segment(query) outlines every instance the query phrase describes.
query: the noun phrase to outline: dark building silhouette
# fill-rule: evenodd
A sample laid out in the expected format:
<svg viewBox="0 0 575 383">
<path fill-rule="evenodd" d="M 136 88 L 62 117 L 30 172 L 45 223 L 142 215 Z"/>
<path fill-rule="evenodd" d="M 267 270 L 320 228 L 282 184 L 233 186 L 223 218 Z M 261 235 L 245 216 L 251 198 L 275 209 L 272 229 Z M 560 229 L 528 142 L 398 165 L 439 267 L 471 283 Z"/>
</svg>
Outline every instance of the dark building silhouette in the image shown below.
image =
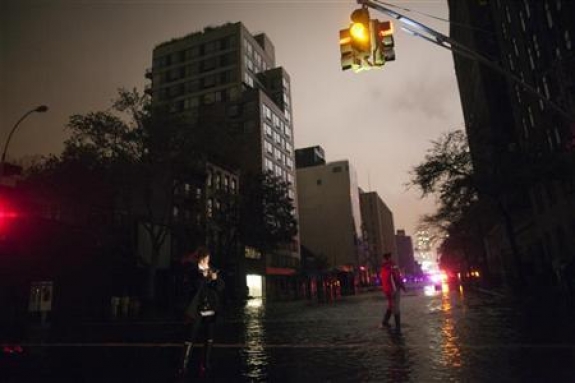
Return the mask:
<svg viewBox="0 0 575 383">
<path fill-rule="evenodd" d="M 323 149 L 320 145 L 311 147 L 296 149 L 295 154 L 296 168 L 298 169 L 306 167 L 322 165 L 326 165 L 325 154 Z"/>
<path fill-rule="evenodd" d="M 419 270 L 416 267 L 414 256 L 414 251 L 413 244 L 411 236 L 406 235 L 405 230 L 398 229 L 395 236 L 396 248 L 397 248 L 398 262 L 399 267 L 403 270 L 404 273 L 412 275 L 416 274 Z"/>
<path fill-rule="evenodd" d="M 491 272 L 502 276 L 532 280 L 549 272 L 552 267 L 575 257 L 575 195 L 573 166 L 575 98 L 575 56 L 573 45 L 575 34 L 575 1 L 552 1 L 528 0 L 465 1 L 449 0 L 451 26 L 450 34 L 453 39 L 491 59 L 505 70 L 536 90 L 541 95 L 537 98 L 518 83 L 473 60 L 453 54 L 468 138 L 477 179 L 482 189 L 481 202 L 492 207 L 496 214 L 482 229 L 486 245 L 483 252 Z M 556 111 L 546 100 L 555 103 L 565 114 Z"/>
<path fill-rule="evenodd" d="M 155 47 L 153 54 L 153 65 L 146 75 L 153 82 L 146 90 L 151 93 L 153 105 L 166 107 L 169 111 L 181 115 L 206 143 L 206 150 L 210 151 L 210 161 L 216 164 L 240 168 L 241 177 L 268 172 L 288 183 L 288 195 L 294 202 L 294 214 L 297 220 L 297 197 L 295 191 L 295 169 L 290 77 L 284 69 L 276 66 L 274 46 L 264 33 L 253 35 L 240 22 L 213 27 L 162 43 Z M 238 257 L 242 272 L 252 276 L 246 282 L 260 284 L 250 294 L 282 295 L 290 284 L 289 277 L 294 275 L 300 260 L 298 235 L 290 243 L 284 244 L 269 254 L 263 255 L 254 248 L 255 244 L 246 243 Z M 243 185 L 240 179 L 240 195 Z"/>
</svg>

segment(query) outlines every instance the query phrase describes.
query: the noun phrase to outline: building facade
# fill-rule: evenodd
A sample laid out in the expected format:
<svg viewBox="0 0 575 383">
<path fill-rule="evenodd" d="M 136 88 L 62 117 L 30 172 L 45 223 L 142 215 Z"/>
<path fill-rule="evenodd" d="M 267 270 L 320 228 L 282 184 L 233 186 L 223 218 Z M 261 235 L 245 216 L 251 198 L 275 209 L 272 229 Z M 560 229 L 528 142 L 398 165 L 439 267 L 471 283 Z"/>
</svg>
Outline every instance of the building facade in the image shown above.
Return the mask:
<svg viewBox="0 0 575 383">
<path fill-rule="evenodd" d="M 419 268 L 416 265 L 414 255 L 414 251 L 413 244 L 411 236 L 406 235 L 406 230 L 398 229 L 395 236 L 395 240 L 397 249 L 398 259 L 398 264 L 404 273 L 408 275 L 414 275 L 420 272 Z"/>
<path fill-rule="evenodd" d="M 300 233 L 302 244 L 316 256 L 325 258 L 330 268 L 348 271 L 358 270 L 362 257 L 362 243 L 363 239 L 359 193 L 355 172 L 347 159 L 316 166 L 305 167 L 297 170 L 297 182 L 299 203 Z"/>
<path fill-rule="evenodd" d="M 152 82 L 148 89 L 152 96 L 153 104 L 167 109 L 182 116 L 206 143 L 209 148 L 212 162 L 228 164 L 239 167 L 241 177 L 268 172 L 289 184 L 288 193 L 294 204 L 294 215 L 297 220 L 297 204 L 290 81 L 288 73 L 282 67 L 276 67 L 274 46 L 265 34 L 252 35 L 242 23 L 229 23 L 221 26 L 208 28 L 158 45 L 153 51 L 153 65 L 146 75 Z M 261 254 L 249 244 L 244 244 L 243 261 L 251 296 L 277 293 L 275 279 L 280 279 L 281 285 L 285 285 L 285 277 L 294 274 L 299 262 L 299 239 L 297 235 L 291 243 L 285 244 L 271 254 Z"/>
<path fill-rule="evenodd" d="M 383 261 L 383 254 L 388 252 L 392 254 L 392 260 L 399 261 L 395 238 L 395 231 L 393 217 L 393 213 L 380 197 L 377 192 L 360 192 L 360 201 L 362 222 L 365 236 L 364 241 L 367 245 L 367 259 L 365 259 L 365 264 L 371 272 L 377 274 Z"/>
<path fill-rule="evenodd" d="M 485 236 L 485 255 L 489 264 L 502 267 L 491 267 L 491 271 L 502 276 L 531 280 L 549 274 L 557 265 L 575 260 L 575 241 L 567 239 L 575 236 L 573 152 L 575 101 L 575 55 L 573 45 L 575 33 L 575 4 L 570 1 L 506 0 L 465 2 L 450 0 L 449 5 L 450 13 L 452 38 L 498 63 L 510 76 L 505 77 L 478 63 L 454 54 L 455 65 L 468 137 L 477 176 L 499 193 L 497 204 L 502 214 L 491 225 Z M 516 180 L 520 174 L 525 174 L 519 187 L 505 185 L 504 178 Z M 526 88 L 525 83 L 540 96 L 535 95 Z M 461 23 L 472 28 L 460 28 Z M 510 81 L 511 75 L 520 81 Z"/>
</svg>

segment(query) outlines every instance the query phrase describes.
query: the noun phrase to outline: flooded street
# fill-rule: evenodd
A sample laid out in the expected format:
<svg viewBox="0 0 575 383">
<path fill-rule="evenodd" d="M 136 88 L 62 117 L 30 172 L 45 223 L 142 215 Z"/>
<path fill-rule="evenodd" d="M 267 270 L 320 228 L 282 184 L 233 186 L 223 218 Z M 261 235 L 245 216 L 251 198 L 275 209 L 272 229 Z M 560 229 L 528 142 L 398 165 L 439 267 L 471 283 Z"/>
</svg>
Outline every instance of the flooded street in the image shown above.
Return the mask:
<svg viewBox="0 0 575 383">
<path fill-rule="evenodd" d="M 395 336 L 386 329 L 378 328 L 385 302 L 378 291 L 343 298 L 335 303 L 321 304 L 301 301 L 264 304 L 259 301 L 249 301 L 245 307 L 229 311 L 219 327 L 212 375 L 199 381 L 239 382 L 445 382 L 575 381 L 575 326 L 573 318 L 558 311 L 536 312 L 533 304 L 514 301 L 501 295 L 453 288 L 449 290 L 417 289 L 404 294 L 402 302 L 403 336 Z M 101 382 L 171 382 L 180 351 L 179 335 L 181 328 L 177 323 L 149 323 L 126 324 L 85 324 L 82 330 L 59 335 L 60 340 L 50 339 L 43 344 L 29 342 L 24 356 L 10 365 L 7 382 L 68 381 Z M 192 356 L 195 365 L 201 355 L 201 345 Z M 199 380 L 194 375 L 189 381 Z"/>
</svg>

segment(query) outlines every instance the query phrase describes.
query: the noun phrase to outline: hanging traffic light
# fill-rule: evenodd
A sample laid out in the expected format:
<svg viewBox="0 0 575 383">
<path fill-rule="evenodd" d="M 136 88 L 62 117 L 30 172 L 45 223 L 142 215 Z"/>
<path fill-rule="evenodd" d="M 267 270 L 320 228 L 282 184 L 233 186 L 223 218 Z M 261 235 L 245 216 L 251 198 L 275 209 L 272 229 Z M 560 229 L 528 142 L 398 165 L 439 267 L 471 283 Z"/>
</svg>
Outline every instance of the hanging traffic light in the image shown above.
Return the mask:
<svg viewBox="0 0 575 383">
<path fill-rule="evenodd" d="M 356 72 L 376 68 L 381 68 L 386 62 L 395 60 L 393 32 L 393 26 L 391 21 L 380 22 L 379 20 L 369 18 L 369 13 L 368 8 L 364 7 L 355 10 L 351 15 L 351 23 L 349 28 L 340 30 L 340 41 L 341 63 L 342 70 L 352 69 Z"/>
</svg>

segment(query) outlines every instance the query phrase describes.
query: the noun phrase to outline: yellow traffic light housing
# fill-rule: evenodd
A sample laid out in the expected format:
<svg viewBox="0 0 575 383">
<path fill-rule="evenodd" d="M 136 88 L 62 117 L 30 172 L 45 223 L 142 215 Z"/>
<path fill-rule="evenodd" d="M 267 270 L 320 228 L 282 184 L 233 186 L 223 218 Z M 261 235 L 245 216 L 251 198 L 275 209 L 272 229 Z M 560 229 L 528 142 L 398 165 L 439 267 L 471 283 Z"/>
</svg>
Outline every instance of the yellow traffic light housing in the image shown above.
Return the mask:
<svg viewBox="0 0 575 383">
<path fill-rule="evenodd" d="M 393 32 L 393 25 L 391 21 L 387 21 L 381 22 L 375 19 L 370 19 L 369 12 L 367 7 L 362 7 L 352 12 L 351 17 L 351 22 L 349 28 L 340 30 L 340 40 L 341 64 L 342 70 L 352 69 L 356 72 L 382 67 L 386 61 L 390 61 L 395 60 Z"/>
</svg>

